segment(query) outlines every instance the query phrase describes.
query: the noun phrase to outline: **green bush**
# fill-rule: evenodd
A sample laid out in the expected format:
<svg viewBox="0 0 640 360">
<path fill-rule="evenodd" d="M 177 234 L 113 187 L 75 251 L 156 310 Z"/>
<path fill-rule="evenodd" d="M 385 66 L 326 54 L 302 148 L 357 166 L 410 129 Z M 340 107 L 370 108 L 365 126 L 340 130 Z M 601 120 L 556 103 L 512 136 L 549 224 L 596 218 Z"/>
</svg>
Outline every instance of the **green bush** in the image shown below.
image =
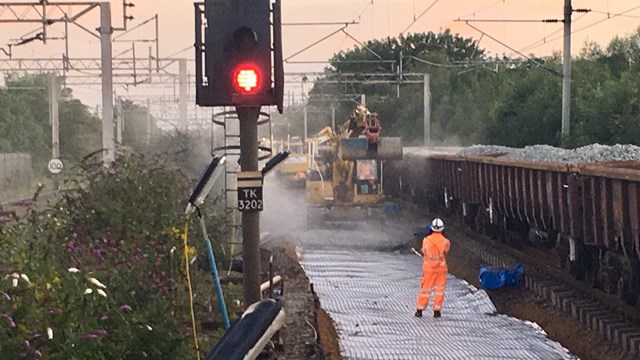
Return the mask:
<svg viewBox="0 0 640 360">
<path fill-rule="evenodd" d="M 165 164 L 133 154 L 119 156 L 112 166 L 107 168 L 96 162 L 88 162 L 78 169 L 74 189 L 65 192 L 62 199 L 52 209 L 42 212 L 31 210 L 24 218 L 0 228 L 0 323 L 0 351 L 2 358 L 53 359 L 193 359 L 195 354 L 184 268 L 182 230 L 184 223 L 184 210 L 191 182 L 177 170 L 172 170 Z M 197 296 L 197 319 L 211 318 L 210 309 L 217 309 L 208 268 L 190 271 L 194 286 L 202 295 Z M 224 228 L 216 217 L 208 218 L 212 239 L 221 239 Z M 201 348 L 207 349 L 221 332 L 219 328 L 201 334 Z M 220 244 L 216 244 L 216 257 L 226 264 Z M 188 252 L 206 258 L 206 253 L 189 246 Z M 199 235 L 189 242 L 200 247 Z"/>
</svg>

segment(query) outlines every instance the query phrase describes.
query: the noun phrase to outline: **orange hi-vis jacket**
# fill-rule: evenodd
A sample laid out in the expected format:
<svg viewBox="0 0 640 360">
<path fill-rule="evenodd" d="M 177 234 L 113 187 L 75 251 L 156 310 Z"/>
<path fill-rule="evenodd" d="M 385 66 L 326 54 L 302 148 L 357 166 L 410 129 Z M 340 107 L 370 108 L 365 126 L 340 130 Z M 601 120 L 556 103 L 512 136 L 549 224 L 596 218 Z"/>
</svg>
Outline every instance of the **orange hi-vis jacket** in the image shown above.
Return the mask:
<svg viewBox="0 0 640 360">
<path fill-rule="evenodd" d="M 424 261 L 423 266 L 423 272 L 447 272 L 448 269 L 446 261 L 446 256 L 450 249 L 450 242 L 442 233 L 434 232 L 423 239 L 422 252 Z"/>
</svg>

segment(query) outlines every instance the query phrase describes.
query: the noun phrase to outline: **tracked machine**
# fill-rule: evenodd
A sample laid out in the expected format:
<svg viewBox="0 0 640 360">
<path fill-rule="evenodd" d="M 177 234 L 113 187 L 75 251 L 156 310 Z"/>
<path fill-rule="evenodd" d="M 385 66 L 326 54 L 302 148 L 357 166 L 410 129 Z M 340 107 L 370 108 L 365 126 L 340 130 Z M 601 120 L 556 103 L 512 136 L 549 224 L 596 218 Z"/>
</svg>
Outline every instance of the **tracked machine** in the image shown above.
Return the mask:
<svg viewBox="0 0 640 360">
<path fill-rule="evenodd" d="M 305 183 L 307 168 L 308 170 L 308 157 L 306 153 L 304 144 L 298 136 L 293 138 L 289 138 L 286 142 L 283 139 L 278 145 L 279 151 L 288 151 L 290 154 L 285 161 L 276 168 L 275 173 L 282 183 L 291 188 L 298 189 L 304 189 L 306 185 Z"/>
<path fill-rule="evenodd" d="M 402 159 L 402 140 L 398 137 L 380 137 L 382 127 L 375 113 L 370 113 L 365 106 L 359 105 L 354 110 L 349 120 L 335 129 L 326 127 L 307 140 L 308 152 L 308 169 L 306 178 L 307 228 L 327 227 L 331 228 L 340 225 L 352 226 L 376 217 L 383 216 L 385 211 L 393 208 L 392 204 L 387 202 L 383 190 L 383 166 L 385 161 Z"/>
</svg>

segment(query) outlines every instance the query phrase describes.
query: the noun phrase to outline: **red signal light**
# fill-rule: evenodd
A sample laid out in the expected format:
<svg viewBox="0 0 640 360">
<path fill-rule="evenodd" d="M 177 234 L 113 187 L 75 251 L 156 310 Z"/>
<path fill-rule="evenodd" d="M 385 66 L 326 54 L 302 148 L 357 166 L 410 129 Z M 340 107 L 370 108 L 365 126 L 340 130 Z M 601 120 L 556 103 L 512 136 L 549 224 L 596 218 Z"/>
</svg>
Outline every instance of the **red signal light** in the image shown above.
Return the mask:
<svg viewBox="0 0 640 360">
<path fill-rule="evenodd" d="M 234 72 L 233 78 L 235 87 L 242 93 L 249 94 L 255 91 L 259 86 L 261 82 L 261 76 L 259 72 L 256 67 L 249 64 L 245 64 L 238 66 Z"/>
</svg>

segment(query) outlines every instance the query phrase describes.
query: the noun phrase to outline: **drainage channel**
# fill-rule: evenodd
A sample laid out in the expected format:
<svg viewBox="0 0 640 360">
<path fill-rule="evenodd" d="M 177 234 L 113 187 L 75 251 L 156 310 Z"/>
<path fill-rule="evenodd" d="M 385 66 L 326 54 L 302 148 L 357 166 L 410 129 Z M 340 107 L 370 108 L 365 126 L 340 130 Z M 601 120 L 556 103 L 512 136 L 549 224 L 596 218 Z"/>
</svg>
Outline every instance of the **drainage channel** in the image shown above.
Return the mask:
<svg viewBox="0 0 640 360">
<path fill-rule="evenodd" d="M 634 355 L 640 354 L 640 325 L 630 317 L 621 313 L 611 306 L 591 296 L 559 279 L 543 269 L 535 269 L 539 271 L 529 271 L 525 273 L 524 284 L 526 288 L 536 295 L 543 299 L 555 309 L 576 319 L 585 327 L 596 331 L 607 338 L 613 345 L 622 349 L 628 353 Z M 459 241 L 458 245 L 475 254 L 491 265 L 498 267 L 512 267 L 515 263 L 520 262 L 526 266 L 531 264 L 531 260 L 521 261 L 524 259 L 503 254 L 511 249 L 499 249 L 493 245 L 482 244 L 481 242 L 465 237 L 464 241 Z"/>
</svg>

